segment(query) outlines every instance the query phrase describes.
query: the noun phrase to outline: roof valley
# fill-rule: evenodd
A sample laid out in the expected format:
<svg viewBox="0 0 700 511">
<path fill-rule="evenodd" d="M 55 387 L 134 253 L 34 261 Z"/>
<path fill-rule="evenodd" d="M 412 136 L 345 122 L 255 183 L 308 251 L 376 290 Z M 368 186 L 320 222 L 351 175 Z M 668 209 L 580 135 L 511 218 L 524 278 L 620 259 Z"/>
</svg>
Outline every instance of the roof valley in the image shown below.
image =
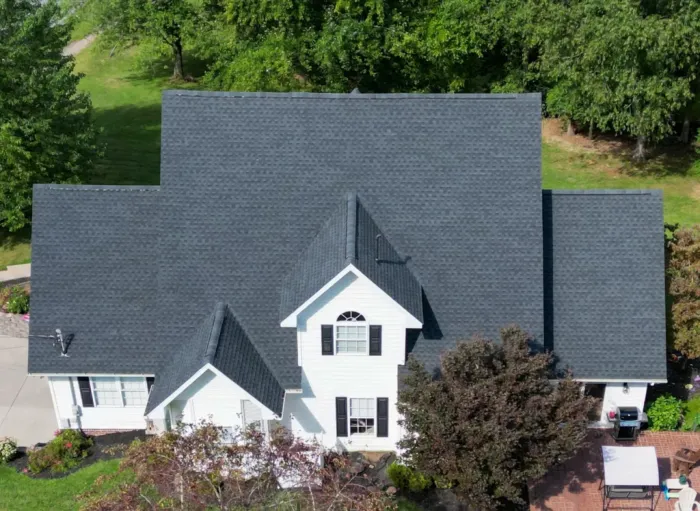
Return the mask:
<svg viewBox="0 0 700 511">
<path fill-rule="evenodd" d="M 216 304 L 215 316 L 210 334 L 205 351 L 204 356 L 205 362 L 212 363 L 216 355 L 226 310 L 226 303 L 220 302 Z"/>
</svg>

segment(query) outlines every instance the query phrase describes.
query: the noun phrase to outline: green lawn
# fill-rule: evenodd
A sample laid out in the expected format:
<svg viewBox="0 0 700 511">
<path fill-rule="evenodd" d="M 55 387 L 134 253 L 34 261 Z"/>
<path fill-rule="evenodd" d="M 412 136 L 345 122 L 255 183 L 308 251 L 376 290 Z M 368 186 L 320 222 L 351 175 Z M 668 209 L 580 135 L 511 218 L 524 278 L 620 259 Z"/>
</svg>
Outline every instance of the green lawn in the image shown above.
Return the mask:
<svg viewBox="0 0 700 511">
<path fill-rule="evenodd" d="M 70 511 L 80 509 L 75 497 L 87 490 L 100 475 L 116 473 L 120 460 L 109 460 L 95 463 L 64 478 L 56 479 L 33 479 L 23 474 L 18 473 L 12 468 L 0 466 L 0 511 Z"/>
<path fill-rule="evenodd" d="M 663 190 L 665 222 L 685 224 L 700 224 L 700 165 L 692 166 L 692 158 L 654 159 L 640 169 L 613 156 L 571 152 L 553 144 L 543 143 L 542 159 L 543 187 L 555 189 L 584 189 L 609 188 L 642 189 L 655 188 Z"/>
<path fill-rule="evenodd" d="M 0 228 L 0 271 L 5 270 L 7 265 L 22 264 L 30 262 L 31 257 L 30 240 L 30 236 L 28 228 L 16 233 L 10 233 Z"/>
</svg>

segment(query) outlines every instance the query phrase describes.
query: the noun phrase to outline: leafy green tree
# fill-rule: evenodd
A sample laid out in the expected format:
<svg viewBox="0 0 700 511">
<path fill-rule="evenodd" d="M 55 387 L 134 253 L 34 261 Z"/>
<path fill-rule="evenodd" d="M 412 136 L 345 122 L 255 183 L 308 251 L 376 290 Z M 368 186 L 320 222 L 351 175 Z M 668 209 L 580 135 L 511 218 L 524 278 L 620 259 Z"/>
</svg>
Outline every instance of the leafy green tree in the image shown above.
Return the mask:
<svg viewBox="0 0 700 511">
<path fill-rule="evenodd" d="M 91 0 L 81 7 L 90 11 L 93 20 L 101 34 L 103 44 L 125 47 L 137 43 L 142 43 L 158 55 L 170 54 L 173 60 L 173 80 L 181 80 L 185 78 L 185 73 L 183 47 L 186 39 L 194 36 L 203 7 L 196 5 L 188 0 Z"/>
<path fill-rule="evenodd" d="M 89 172 L 99 154 L 96 141 L 97 133 L 92 122 L 90 101 L 87 95 L 76 91 L 80 76 L 73 73 L 73 58 L 61 54 L 69 39 L 70 27 L 59 23 L 60 11 L 54 0 L 43 3 L 38 0 L 0 0 L 0 225 L 14 231 L 29 223 L 32 200 L 32 184 L 37 183 L 77 183 Z"/>
<path fill-rule="evenodd" d="M 674 225 L 667 239 L 667 285 L 671 308 L 670 314 L 671 326 L 670 331 L 672 343 L 672 347 L 691 359 L 700 358 L 700 226 L 678 229 Z"/>
<path fill-rule="evenodd" d="M 480 339 L 459 343 L 455 349 L 442 355 L 440 377 L 435 379 L 414 359 L 409 360 L 410 375 L 405 378 L 405 389 L 399 393 L 398 411 L 404 418 L 403 424 L 408 434 L 400 443 L 408 464 L 426 475 L 451 485 L 458 494 L 480 509 L 496 509 L 510 503 L 523 504 L 522 492 L 527 483 L 544 475 L 549 467 L 571 456 L 583 444 L 587 431 L 587 416 L 593 405 L 592 399 L 583 395 L 578 384 L 570 378 L 560 380 L 558 385 L 550 383 L 552 357 L 547 354 L 531 354 L 528 345 L 528 336 L 515 326 L 501 330 L 501 343 Z"/>
<path fill-rule="evenodd" d="M 700 56 L 700 41 L 696 32 L 698 9 L 693 3 L 679 0 L 669 12 L 659 13 L 660 3 L 648 2 L 644 5 L 632 0 L 551 0 L 545 4 L 539 17 L 543 20 L 536 33 L 541 50 L 540 64 L 549 81 L 555 85 L 555 93 L 548 97 L 548 107 L 552 113 L 575 119 L 600 128 L 634 136 L 638 140 L 634 156 L 637 160 L 645 157 L 647 142 L 659 140 L 672 132 L 674 114 L 686 107 L 693 97 L 692 86 Z"/>
</svg>

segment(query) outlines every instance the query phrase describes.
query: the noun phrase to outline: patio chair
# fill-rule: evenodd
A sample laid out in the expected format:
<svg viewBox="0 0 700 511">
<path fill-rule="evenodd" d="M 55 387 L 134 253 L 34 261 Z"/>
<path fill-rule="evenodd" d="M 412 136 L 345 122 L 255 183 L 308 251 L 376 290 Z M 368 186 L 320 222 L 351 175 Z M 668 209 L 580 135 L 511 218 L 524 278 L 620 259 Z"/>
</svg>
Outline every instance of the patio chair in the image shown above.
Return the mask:
<svg viewBox="0 0 700 511">
<path fill-rule="evenodd" d="M 686 448 L 682 448 L 674 454 L 672 466 L 673 470 L 688 475 L 690 471 L 692 471 L 694 465 L 700 461 L 700 448 L 696 451 Z"/>
<path fill-rule="evenodd" d="M 682 490 L 679 494 L 678 500 L 675 504 L 674 511 L 692 511 L 695 509 L 700 509 L 700 505 L 695 500 L 697 493 L 693 488 L 687 487 Z"/>
</svg>

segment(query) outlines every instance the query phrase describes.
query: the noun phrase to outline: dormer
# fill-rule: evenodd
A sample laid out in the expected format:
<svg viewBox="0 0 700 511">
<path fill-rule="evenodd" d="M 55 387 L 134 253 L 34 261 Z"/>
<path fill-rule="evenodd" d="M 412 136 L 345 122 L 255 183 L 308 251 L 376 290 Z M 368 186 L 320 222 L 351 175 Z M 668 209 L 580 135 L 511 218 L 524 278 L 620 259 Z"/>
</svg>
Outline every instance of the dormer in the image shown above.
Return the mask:
<svg viewBox="0 0 700 511">
<path fill-rule="evenodd" d="M 320 307 L 319 300 L 327 300 L 330 294 L 337 293 L 357 279 L 376 289 L 376 293 L 384 295 L 395 303 L 406 316 L 406 328 L 421 328 L 423 322 L 422 295 L 421 287 L 409 266 L 408 258 L 400 256 L 354 192 L 348 194 L 340 206 L 329 218 L 287 277 L 282 288 L 280 311 L 280 326 L 294 328 L 300 327 L 300 319 L 308 317 L 310 309 Z M 355 304 L 351 309 L 339 311 L 338 315 L 361 310 L 361 304 Z"/>
</svg>

